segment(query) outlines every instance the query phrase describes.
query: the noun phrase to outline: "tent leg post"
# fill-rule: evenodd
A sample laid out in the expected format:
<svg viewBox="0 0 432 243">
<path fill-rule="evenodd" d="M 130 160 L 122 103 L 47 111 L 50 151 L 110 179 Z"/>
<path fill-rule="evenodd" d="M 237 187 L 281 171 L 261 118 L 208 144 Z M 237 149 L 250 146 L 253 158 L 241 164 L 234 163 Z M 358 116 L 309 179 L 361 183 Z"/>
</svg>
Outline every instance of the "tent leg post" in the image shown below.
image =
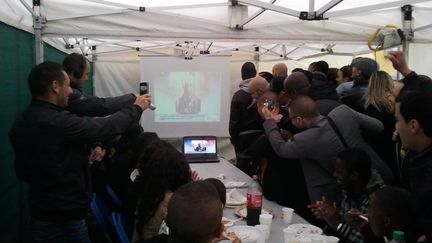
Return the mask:
<svg viewBox="0 0 432 243">
<path fill-rule="evenodd" d="M 38 0 L 34 0 L 33 3 L 33 9 L 35 14 L 33 16 L 33 24 L 35 39 L 35 63 L 38 64 L 43 62 L 44 60 L 44 48 L 42 36 L 42 30 L 44 27 L 46 23 L 46 18 L 40 15 L 40 1 Z"/>
<path fill-rule="evenodd" d="M 401 11 L 403 15 L 403 30 L 405 38 L 404 39 L 402 43 L 402 49 L 405 55 L 406 60 L 408 63 L 409 59 L 409 44 L 413 37 L 414 33 L 412 27 L 412 11 L 413 9 L 411 5 L 405 5 L 401 7 Z"/>
<path fill-rule="evenodd" d="M 44 60 L 44 47 L 42 38 L 41 29 L 36 29 L 35 27 L 35 58 L 36 64 L 42 63 Z"/>
</svg>

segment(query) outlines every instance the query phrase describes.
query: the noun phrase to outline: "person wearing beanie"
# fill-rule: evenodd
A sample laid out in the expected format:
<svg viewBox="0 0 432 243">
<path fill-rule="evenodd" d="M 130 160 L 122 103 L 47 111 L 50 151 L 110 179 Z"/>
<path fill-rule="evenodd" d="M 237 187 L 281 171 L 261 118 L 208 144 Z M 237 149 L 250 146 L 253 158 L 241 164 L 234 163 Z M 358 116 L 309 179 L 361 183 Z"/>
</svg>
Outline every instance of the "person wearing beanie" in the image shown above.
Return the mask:
<svg viewBox="0 0 432 243">
<path fill-rule="evenodd" d="M 373 73 L 377 71 L 378 71 L 379 67 L 376 61 L 370 58 L 365 58 L 361 57 L 353 60 L 351 64 L 352 72 L 352 78 L 356 80 L 368 80 Z"/>
<path fill-rule="evenodd" d="M 353 85 L 352 89 L 341 95 L 342 96 L 341 101 L 348 106 L 353 109 L 359 112 L 363 113 L 365 112 L 364 107 L 364 102 L 363 97 L 367 89 L 370 76 L 374 73 L 379 70 L 379 66 L 375 60 L 368 58 L 360 57 L 353 59 L 351 64 L 352 72 Z"/>
</svg>

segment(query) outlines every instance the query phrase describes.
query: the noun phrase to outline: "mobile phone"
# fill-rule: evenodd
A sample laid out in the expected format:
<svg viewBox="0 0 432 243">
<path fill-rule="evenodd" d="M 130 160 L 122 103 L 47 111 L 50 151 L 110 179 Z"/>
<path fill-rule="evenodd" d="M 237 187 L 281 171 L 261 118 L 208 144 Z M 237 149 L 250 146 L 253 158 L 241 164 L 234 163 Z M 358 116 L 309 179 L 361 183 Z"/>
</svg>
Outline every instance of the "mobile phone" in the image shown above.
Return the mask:
<svg viewBox="0 0 432 243">
<path fill-rule="evenodd" d="M 147 82 L 140 82 L 140 87 L 139 85 L 140 89 L 140 95 L 148 94 L 149 92 L 148 87 L 149 89 L 149 87 Z"/>
<path fill-rule="evenodd" d="M 147 82 L 140 82 L 140 95 L 144 95 L 149 93 L 149 86 Z M 150 104 L 149 107 L 150 110 L 154 110 L 157 108 L 152 104 Z"/>
<path fill-rule="evenodd" d="M 265 100 L 264 106 L 265 104 L 269 110 L 275 109 L 274 108 L 274 101 L 272 100 Z"/>
</svg>

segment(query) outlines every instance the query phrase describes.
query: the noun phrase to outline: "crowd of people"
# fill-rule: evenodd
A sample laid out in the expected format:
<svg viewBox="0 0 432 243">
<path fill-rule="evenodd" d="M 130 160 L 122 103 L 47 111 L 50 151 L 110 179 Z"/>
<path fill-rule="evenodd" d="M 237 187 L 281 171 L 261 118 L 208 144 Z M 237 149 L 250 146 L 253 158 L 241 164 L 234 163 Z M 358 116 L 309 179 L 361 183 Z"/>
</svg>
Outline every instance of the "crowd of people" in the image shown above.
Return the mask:
<svg viewBox="0 0 432 243">
<path fill-rule="evenodd" d="M 257 72 L 253 63 L 246 62 L 241 69 L 242 80 L 232 99 L 229 126 L 230 140 L 235 150 L 237 167 L 250 176 L 257 176 L 267 199 L 288 207 L 313 224 L 323 227 L 326 234 L 338 236 L 342 242 L 384 242 L 392 237 L 393 230 L 404 231 L 407 242 L 427 242 L 432 240 L 432 114 L 432 82 L 428 77 L 420 75 L 409 69 L 401 52 L 389 52 L 388 57 L 404 79 L 395 81 L 370 58 L 355 58 L 352 63 L 339 69 L 330 67 L 324 60 L 312 63 L 307 70 L 297 68 L 288 75 L 288 67 L 282 63 L 275 64 L 271 72 Z M 159 138 L 156 133 L 144 132 L 139 123 L 142 112 L 151 105 L 151 96 L 130 94 L 108 98 L 101 98 L 86 94 L 82 91 L 91 67 L 85 56 L 74 53 L 67 56 L 62 64 L 46 61 L 34 67 L 27 78 L 32 98 L 31 103 L 13 125 L 8 135 L 15 153 L 15 169 L 17 177 L 29 185 L 30 228 L 33 242 L 100 242 L 101 238 L 109 237 L 91 228 L 90 203 L 96 195 L 106 197 L 108 185 L 121 200 L 120 210 L 127 224 L 132 226 L 128 233 L 132 242 L 185 242 L 211 243 L 226 240 L 223 233 L 222 212 L 226 202 L 226 189 L 222 182 L 212 178 L 203 180 L 191 169 L 184 156 L 171 144 Z M 200 145 L 195 150 L 204 151 Z"/>
<path fill-rule="evenodd" d="M 411 71 L 406 63 L 403 52 L 388 52 L 387 58 L 392 62 L 394 68 L 405 77 L 401 80 L 393 80 L 389 74 L 380 70 L 376 60 L 360 56 L 341 69 L 331 68 L 325 60 L 311 63 L 307 70 L 296 68 L 288 76 L 285 64 L 279 63 L 274 66 L 272 79 L 268 82 L 259 75 L 255 77 L 255 70 L 252 63 L 244 63 L 242 70 L 243 80 L 238 91 L 234 94 L 231 104 L 230 135 L 232 144 L 235 148 L 239 169 L 250 175 L 258 174 L 266 198 L 291 208 L 311 223 L 324 227 L 326 234 L 338 236 L 342 242 L 381 242 L 392 238 L 392 233 L 397 230 L 405 232 L 407 242 L 426 242 L 432 240 L 432 212 L 429 207 L 432 197 L 432 108 L 432 82 L 430 78 Z M 269 99 L 275 107 L 268 107 Z"/>
</svg>

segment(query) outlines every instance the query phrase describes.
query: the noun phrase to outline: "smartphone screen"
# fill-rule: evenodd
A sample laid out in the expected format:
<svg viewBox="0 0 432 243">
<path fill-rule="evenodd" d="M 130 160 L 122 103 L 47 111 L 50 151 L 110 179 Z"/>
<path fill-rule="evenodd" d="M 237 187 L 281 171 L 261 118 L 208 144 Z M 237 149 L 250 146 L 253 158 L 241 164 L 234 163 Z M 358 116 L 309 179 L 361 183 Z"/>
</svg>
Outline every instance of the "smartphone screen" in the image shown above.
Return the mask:
<svg viewBox="0 0 432 243">
<path fill-rule="evenodd" d="M 141 82 L 140 85 L 140 95 L 148 94 L 149 93 L 148 88 L 148 83 L 146 82 Z"/>
</svg>

